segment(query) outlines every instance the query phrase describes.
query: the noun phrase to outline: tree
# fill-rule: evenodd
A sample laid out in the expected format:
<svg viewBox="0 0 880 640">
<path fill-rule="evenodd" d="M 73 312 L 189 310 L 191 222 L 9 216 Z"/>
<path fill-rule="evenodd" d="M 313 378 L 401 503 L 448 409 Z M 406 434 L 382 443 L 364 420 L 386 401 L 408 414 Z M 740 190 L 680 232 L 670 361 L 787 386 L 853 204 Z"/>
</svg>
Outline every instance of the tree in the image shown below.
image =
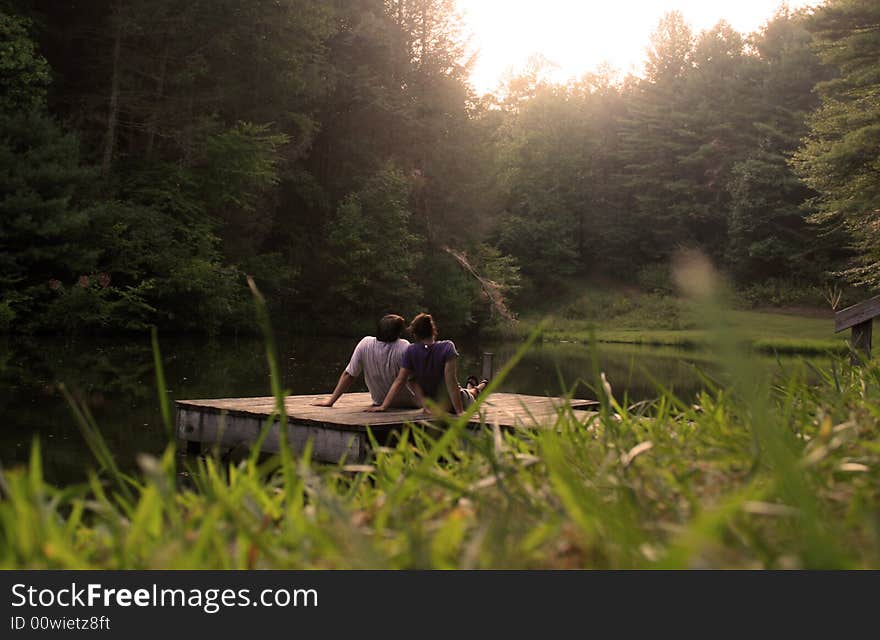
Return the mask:
<svg viewBox="0 0 880 640">
<path fill-rule="evenodd" d="M 728 189 L 731 199 L 730 229 L 726 262 L 738 281 L 743 284 L 779 277 L 814 283 L 820 282 L 837 257 L 833 244 L 840 239 L 826 228 L 810 227 L 807 219 L 812 210 L 807 203 L 815 194 L 792 170 L 788 161 L 807 132 L 807 115 L 819 102 L 812 90 L 813 85 L 828 78 L 828 72 L 812 48 L 812 40 L 805 26 L 806 14 L 782 9 L 750 40 L 759 57 L 754 77 L 759 90 L 754 116 L 757 138 L 744 157 L 735 163 Z"/>
<path fill-rule="evenodd" d="M 38 53 L 28 33 L 29 21 L 0 12 L 0 41 L 3 95 L 0 99 L 0 195 L 0 329 L 7 329 L 14 324 L 29 321 L 33 312 L 53 296 L 55 291 L 64 284 L 72 285 L 79 275 L 90 273 L 96 255 L 86 242 L 89 220 L 78 206 L 75 193 L 90 173 L 79 164 L 79 144 L 75 136 L 66 133 L 46 114 L 45 95 L 49 79 L 48 64 Z"/>
<path fill-rule="evenodd" d="M 520 87 L 532 86 L 531 95 L 520 93 L 507 103 L 506 122 L 500 131 L 498 161 L 506 213 L 499 223 L 498 245 L 519 260 L 525 275 L 540 284 L 565 275 L 597 269 L 609 271 L 620 265 L 620 231 L 625 236 L 628 222 L 622 214 L 621 191 L 615 179 L 620 170 L 619 133 L 623 107 L 619 90 L 608 75 L 592 74 L 567 87 L 513 80 Z"/>
<path fill-rule="evenodd" d="M 49 66 L 45 58 L 37 53 L 36 46 L 29 34 L 31 24 L 29 20 L 0 11 L 0 44 L 3 54 L 0 58 L 0 109 L 4 113 L 10 114 L 16 111 L 45 110 L 46 91 L 50 81 Z"/>
<path fill-rule="evenodd" d="M 803 204 L 810 194 L 809 190 L 790 170 L 783 155 L 771 149 L 757 151 L 734 166 L 729 187 L 731 198 L 731 216 L 729 228 L 729 245 L 726 258 L 732 272 L 739 282 L 744 284 L 780 277 L 795 278 L 803 282 L 821 282 L 823 268 L 828 262 L 817 258 L 821 257 L 821 244 L 815 236 L 815 230 L 807 228 Z"/>
<path fill-rule="evenodd" d="M 691 70 L 694 43 L 692 33 L 679 12 L 665 15 L 652 36 L 645 78 L 634 86 L 628 101 L 628 115 L 622 134 L 622 156 L 625 163 L 622 184 L 634 197 L 634 206 L 630 214 L 640 232 L 633 240 L 632 247 L 638 263 L 664 260 L 678 245 L 692 242 L 688 221 L 692 213 L 692 185 L 682 177 L 679 159 L 695 151 L 699 145 L 696 134 L 688 123 L 688 112 L 691 107 L 686 94 L 686 81 Z"/>
<path fill-rule="evenodd" d="M 645 77 L 650 83 L 660 84 L 681 79 L 688 73 L 692 65 L 691 59 L 693 54 L 693 36 L 691 28 L 685 21 L 682 13 L 678 11 L 672 11 L 662 17 L 652 35 L 645 65 Z"/>
<path fill-rule="evenodd" d="M 823 60 L 839 72 L 838 76 L 819 85 L 818 90 L 823 103 L 810 120 L 810 132 L 794 159 L 794 167 L 807 184 L 819 193 L 814 220 L 842 226 L 853 238 L 858 257 L 846 274 L 852 282 L 873 287 L 880 285 L 880 145 L 880 5 L 872 0 L 830 0 L 826 5 L 818 9 L 808 24 Z"/>
<path fill-rule="evenodd" d="M 324 304 L 338 312 L 342 310 L 359 317 L 373 317 L 379 314 L 412 307 L 421 292 L 411 276 L 419 259 L 416 237 L 409 231 L 411 215 L 407 208 L 408 186 L 405 177 L 397 170 L 387 168 L 367 180 L 362 188 L 348 196 L 339 206 L 327 241 L 328 261 L 332 268 L 332 276 L 321 285 L 325 288 Z"/>
</svg>

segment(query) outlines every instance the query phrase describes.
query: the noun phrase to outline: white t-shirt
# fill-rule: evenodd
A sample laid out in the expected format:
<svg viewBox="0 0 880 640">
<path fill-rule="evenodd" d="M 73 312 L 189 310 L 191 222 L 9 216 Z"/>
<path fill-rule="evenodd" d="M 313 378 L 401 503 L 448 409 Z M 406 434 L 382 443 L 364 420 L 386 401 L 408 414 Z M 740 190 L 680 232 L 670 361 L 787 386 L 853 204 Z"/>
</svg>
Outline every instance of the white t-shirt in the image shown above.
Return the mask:
<svg viewBox="0 0 880 640">
<path fill-rule="evenodd" d="M 345 370 L 349 375 L 356 377 L 363 374 L 374 404 L 381 404 L 399 372 L 401 358 L 410 344 L 407 340 L 401 339 L 391 343 L 382 342 L 371 336 L 366 336 L 358 343 Z"/>
</svg>

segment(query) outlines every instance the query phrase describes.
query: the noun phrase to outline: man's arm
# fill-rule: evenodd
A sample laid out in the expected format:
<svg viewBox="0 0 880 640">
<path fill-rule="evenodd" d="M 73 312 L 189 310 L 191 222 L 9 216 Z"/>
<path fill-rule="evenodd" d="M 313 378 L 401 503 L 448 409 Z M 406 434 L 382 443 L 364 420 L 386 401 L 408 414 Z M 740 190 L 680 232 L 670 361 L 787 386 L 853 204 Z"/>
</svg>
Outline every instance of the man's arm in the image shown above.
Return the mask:
<svg viewBox="0 0 880 640">
<path fill-rule="evenodd" d="M 387 411 L 391 405 L 398 392 L 403 386 L 410 375 L 411 371 L 402 367 L 393 383 L 389 389 L 383 402 L 380 406 L 372 406 L 365 409 L 368 412 L 376 412 Z"/>
<path fill-rule="evenodd" d="M 331 397 L 327 400 L 311 403 L 314 406 L 332 407 L 335 403 L 348 389 L 354 379 L 347 371 L 343 371 L 340 377 Z"/>
<path fill-rule="evenodd" d="M 460 392 L 460 388 L 457 379 L 457 356 L 453 356 L 448 359 L 444 366 L 444 377 L 451 402 L 455 413 L 459 414 L 463 413 L 463 406 Z"/>
</svg>

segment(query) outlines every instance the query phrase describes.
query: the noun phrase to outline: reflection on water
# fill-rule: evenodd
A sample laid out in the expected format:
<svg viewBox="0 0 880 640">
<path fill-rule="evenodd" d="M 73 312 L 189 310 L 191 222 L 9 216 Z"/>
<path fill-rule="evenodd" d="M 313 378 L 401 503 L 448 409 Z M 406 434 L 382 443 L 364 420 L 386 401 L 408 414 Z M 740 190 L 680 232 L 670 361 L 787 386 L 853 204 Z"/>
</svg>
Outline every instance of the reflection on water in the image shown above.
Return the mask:
<svg viewBox="0 0 880 640">
<path fill-rule="evenodd" d="M 504 386 L 505 391 L 546 395 L 557 395 L 573 389 L 575 397 L 595 398 L 594 387 L 598 372 L 604 372 L 617 400 L 633 402 L 655 398 L 663 391 L 671 392 L 683 399 L 690 400 L 704 387 L 706 377 L 723 385 L 724 374 L 719 365 L 706 353 L 671 347 L 657 347 L 641 345 L 603 344 L 594 349 L 586 345 L 570 343 L 546 343 L 537 346 L 524 356 Z M 753 356 L 751 363 L 761 375 L 791 376 L 796 370 L 810 379 L 811 373 L 803 357 L 786 357 L 779 359 L 769 356 Z M 501 345 L 497 353 L 502 363 L 512 357 L 516 350 L 516 345 Z M 823 358 L 809 357 L 810 362 L 821 365 Z"/>
<path fill-rule="evenodd" d="M 92 458 L 56 385 L 62 382 L 79 397 L 86 400 L 111 449 L 118 457 L 122 468 L 132 468 L 136 452 L 160 452 L 165 444 L 157 401 L 149 336 L 138 339 L 86 339 L 8 338 L 0 342 L 0 407 L 4 424 L 0 437 L 0 461 L 5 466 L 26 461 L 33 437 L 40 436 L 47 476 L 59 483 L 83 479 Z M 691 397 L 702 386 L 696 367 L 713 370 L 700 354 L 668 349 L 603 344 L 594 354 L 588 346 L 571 344 L 539 344 L 523 358 L 503 384 L 502 391 L 555 396 L 582 380 L 588 384 L 594 380 L 594 359 L 613 386 L 616 395 L 635 401 L 658 395 L 653 379 L 684 397 Z M 268 395 L 270 389 L 262 341 L 257 338 L 228 338 L 210 341 L 187 337 L 162 337 L 161 343 L 170 400 Z M 279 341 L 282 384 L 294 394 L 330 393 L 357 340 L 319 337 L 294 337 Z M 515 354 L 517 344 L 481 345 L 461 343 L 460 380 L 472 373 L 479 375 L 480 353 L 493 351 L 496 371 Z M 578 385 L 576 397 L 594 397 L 587 385 Z M 760 365 L 769 369 L 779 366 L 773 359 L 764 359 Z M 785 366 L 799 366 L 793 360 Z"/>
</svg>

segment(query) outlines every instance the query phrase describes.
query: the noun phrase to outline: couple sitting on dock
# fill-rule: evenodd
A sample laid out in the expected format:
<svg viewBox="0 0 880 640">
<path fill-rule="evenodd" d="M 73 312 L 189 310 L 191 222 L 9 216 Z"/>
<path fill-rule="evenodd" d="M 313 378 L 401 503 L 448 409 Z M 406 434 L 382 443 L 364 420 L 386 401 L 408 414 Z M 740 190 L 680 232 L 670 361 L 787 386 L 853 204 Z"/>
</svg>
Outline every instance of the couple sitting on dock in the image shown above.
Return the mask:
<svg viewBox="0 0 880 640">
<path fill-rule="evenodd" d="M 448 340 L 437 340 L 437 327 L 430 315 L 421 313 L 409 325 L 414 341 L 413 345 L 401 337 L 405 331 L 405 320 L 399 315 L 386 315 L 379 321 L 377 335 L 364 337 L 356 347 L 330 398 L 313 404 L 331 408 L 356 378 L 363 374 L 373 402 L 365 411 L 377 412 L 397 408 L 422 408 L 429 411 L 428 400 L 439 407 L 459 413 L 472 403 L 487 384 L 487 380 L 479 381 L 471 375 L 464 388 L 459 386 L 457 376 L 458 353 L 453 342 Z"/>
</svg>

